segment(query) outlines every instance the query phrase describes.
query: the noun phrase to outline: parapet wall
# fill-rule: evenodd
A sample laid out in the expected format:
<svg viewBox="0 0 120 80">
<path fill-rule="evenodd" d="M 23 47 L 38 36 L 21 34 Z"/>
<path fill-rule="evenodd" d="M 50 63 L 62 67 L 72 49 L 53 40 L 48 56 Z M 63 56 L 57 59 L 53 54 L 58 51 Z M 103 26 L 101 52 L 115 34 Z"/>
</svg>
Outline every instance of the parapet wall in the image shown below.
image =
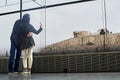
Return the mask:
<svg viewBox="0 0 120 80">
<path fill-rule="evenodd" d="M 61 73 L 68 72 L 70 73 L 75 72 L 73 73 L 82 72 L 120 72 L 120 52 L 102 52 L 100 53 L 89 53 L 79 54 L 81 53 L 75 54 L 67 54 L 51 55 L 46 55 L 34 56 L 33 62 L 32 73 Z M 0 74 L 3 73 L 7 73 L 8 71 L 7 67 L 8 65 L 8 58 L 1 58 L 0 61 Z M 20 68 L 22 71 L 22 63 L 20 63 Z"/>
</svg>

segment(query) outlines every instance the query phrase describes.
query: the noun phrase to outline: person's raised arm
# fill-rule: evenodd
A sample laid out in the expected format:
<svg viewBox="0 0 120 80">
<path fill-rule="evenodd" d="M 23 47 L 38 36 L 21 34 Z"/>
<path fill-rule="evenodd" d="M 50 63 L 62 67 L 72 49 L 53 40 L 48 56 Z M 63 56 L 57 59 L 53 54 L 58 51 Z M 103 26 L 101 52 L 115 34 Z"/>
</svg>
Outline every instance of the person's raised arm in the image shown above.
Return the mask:
<svg viewBox="0 0 120 80">
<path fill-rule="evenodd" d="M 39 34 L 42 30 L 42 25 L 41 22 L 39 27 L 40 27 L 37 31 L 31 24 L 29 28 L 31 29 L 29 31 L 34 33 L 35 34 Z"/>
</svg>

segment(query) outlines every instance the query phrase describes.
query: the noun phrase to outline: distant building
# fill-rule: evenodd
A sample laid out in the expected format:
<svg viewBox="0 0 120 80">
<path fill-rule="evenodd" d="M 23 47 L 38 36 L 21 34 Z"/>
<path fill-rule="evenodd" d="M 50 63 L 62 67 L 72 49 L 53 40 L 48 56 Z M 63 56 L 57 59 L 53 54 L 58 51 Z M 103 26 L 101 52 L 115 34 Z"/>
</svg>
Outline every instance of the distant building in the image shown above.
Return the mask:
<svg viewBox="0 0 120 80">
<path fill-rule="evenodd" d="M 99 33 L 104 32 L 106 34 L 110 34 L 109 30 L 105 29 L 98 29 L 97 32 L 97 34 L 101 34 Z"/>
<path fill-rule="evenodd" d="M 74 38 L 83 37 L 84 36 L 88 36 L 88 34 L 89 36 L 88 31 L 78 31 L 80 32 L 76 31 L 74 33 L 73 31 L 74 37 Z"/>
</svg>

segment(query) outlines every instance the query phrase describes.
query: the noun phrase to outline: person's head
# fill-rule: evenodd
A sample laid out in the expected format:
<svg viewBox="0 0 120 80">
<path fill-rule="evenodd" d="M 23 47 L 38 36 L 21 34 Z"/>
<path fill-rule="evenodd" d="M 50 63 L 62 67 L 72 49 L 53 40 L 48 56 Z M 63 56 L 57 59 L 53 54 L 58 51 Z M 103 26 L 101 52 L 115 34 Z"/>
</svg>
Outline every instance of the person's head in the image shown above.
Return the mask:
<svg viewBox="0 0 120 80">
<path fill-rule="evenodd" d="M 28 23 L 30 22 L 30 15 L 28 14 L 24 14 L 23 17 L 23 22 Z"/>
</svg>

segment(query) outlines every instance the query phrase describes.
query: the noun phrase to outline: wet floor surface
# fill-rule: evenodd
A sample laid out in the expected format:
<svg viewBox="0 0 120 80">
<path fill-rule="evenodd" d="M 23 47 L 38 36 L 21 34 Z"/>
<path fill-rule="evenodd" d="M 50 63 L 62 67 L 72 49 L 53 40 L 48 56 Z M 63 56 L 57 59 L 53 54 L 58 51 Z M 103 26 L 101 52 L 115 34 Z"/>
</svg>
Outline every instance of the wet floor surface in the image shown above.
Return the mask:
<svg viewBox="0 0 120 80">
<path fill-rule="evenodd" d="M 39 74 L 24 75 L 22 74 L 12 75 L 4 74 L 0 74 L 0 80 L 120 80 L 120 73 L 41 73 Z"/>
</svg>

